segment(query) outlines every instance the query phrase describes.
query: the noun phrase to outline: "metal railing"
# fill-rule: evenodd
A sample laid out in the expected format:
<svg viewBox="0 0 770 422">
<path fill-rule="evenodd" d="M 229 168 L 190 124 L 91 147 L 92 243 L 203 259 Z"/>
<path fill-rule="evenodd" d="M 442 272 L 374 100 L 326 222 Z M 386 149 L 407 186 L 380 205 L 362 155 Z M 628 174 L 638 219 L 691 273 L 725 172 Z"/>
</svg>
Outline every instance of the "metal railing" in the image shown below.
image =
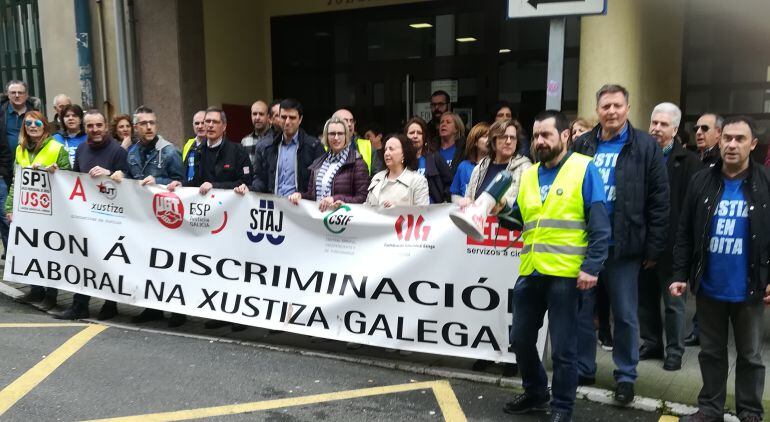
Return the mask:
<svg viewBox="0 0 770 422">
<path fill-rule="evenodd" d="M 0 0 L 0 80 L 3 85 L 9 80 L 16 79 L 25 81 L 28 85 L 29 95 L 38 97 L 45 105 L 45 88 L 40 38 L 38 4 L 37 0 Z"/>
</svg>

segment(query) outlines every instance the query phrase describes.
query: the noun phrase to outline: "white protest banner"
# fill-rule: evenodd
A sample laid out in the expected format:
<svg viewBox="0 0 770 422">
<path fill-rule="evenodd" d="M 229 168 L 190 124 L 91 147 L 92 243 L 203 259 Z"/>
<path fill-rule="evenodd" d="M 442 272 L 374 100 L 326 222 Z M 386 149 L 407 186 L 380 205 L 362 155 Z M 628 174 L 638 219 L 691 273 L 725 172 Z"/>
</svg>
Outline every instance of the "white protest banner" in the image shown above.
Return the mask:
<svg viewBox="0 0 770 422">
<path fill-rule="evenodd" d="M 453 225 L 448 217 L 452 204 L 383 210 L 360 205 L 346 205 L 335 211 L 321 213 L 314 202 L 304 201 L 298 206 L 275 196 L 250 194 L 242 197 L 228 190 L 214 190 L 202 196 L 196 188 L 181 188 L 169 193 L 163 186 L 142 187 L 134 180 L 120 182 L 64 171 L 49 174 L 42 171 L 17 168 L 14 198 L 14 212 L 4 277 L 10 281 L 48 286 L 128 304 L 343 341 L 429 353 L 508 362 L 516 361 L 508 350 L 511 315 L 509 295 L 516 279 L 521 244 L 505 249 L 517 235 L 499 227 L 490 216 L 486 240 L 478 242 L 468 238 Z M 545 340 L 542 329 L 537 348 L 542 352 Z"/>
</svg>

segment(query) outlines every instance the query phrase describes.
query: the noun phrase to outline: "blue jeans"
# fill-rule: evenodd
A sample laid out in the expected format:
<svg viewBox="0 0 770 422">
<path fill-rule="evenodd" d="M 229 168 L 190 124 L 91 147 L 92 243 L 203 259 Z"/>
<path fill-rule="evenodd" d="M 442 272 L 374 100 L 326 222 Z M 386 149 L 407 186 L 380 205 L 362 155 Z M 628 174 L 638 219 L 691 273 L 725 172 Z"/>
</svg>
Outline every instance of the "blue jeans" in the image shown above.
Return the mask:
<svg viewBox="0 0 770 422">
<path fill-rule="evenodd" d="M 8 187 L 4 179 L 0 176 L 0 206 L 3 210 L 0 214 L 0 235 L 4 249 L 4 253 L 7 251 L 9 234 L 9 224 L 6 218 L 4 209 L 7 196 L 8 196 Z"/>
<path fill-rule="evenodd" d="M 577 384 L 577 373 L 576 360 L 577 346 L 575 333 L 579 296 L 576 286 L 576 279 L 538 275 L 521 277 L 517 281 L 512 293 L 513 315 L 511 334 L 511 344 L 516 356 L 523 382 L 524 391 L 529 395 L 542 398 L 547 394 L 548 379 L 536 347 L 538 331 L 542 326 L 544 314 L 548 310 L 549 322 L 548 328 L 551 340 L 553 371 L 551 409 L 571 414 L 574 406 Z"/>
<path fill-rule="evenodd" d="M 638 277 L 642 259 L 636 258 L 625 258 L 617 259 L 613 258 L 613 252 L 610 248 L 609 257 L 605 263 L 605 268 L 600 275 L 603 281 L 609 297 L 613 320 L 613 335 L 614 339 L 613 360 L 617 368 L 614 372 L 615 382 L 634 382 L 637 377 L 636 367 L 639 359 L 638 288 Z M 577 367 L 580 376 L 595 378 L 596 370 L 596 333 L 593 320 L 593 312 L 596 300 L 596 288 L 583 292 L 583 303 L 577 319 L 578 353 Z"/>
</svg>

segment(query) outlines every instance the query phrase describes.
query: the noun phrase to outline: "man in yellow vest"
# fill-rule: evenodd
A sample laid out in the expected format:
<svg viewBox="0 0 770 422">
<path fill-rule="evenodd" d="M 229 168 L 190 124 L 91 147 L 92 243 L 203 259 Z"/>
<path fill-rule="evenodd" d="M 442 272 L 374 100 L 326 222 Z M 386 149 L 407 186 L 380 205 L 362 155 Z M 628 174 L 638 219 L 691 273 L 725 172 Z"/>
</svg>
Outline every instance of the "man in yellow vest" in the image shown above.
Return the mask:
<svg viewBox="0 0 770 422">
<path fill-rule="evenodd" d="M 567 147 L 570 136 L 569 121 L 560 111 L 546 110 L 535 117 L 532 140 L 538 163 L 524 172 L 516 202 L 511 209 L 499 214 L 501 225 L 522 230 L 523 247 L 521 252 L 519 276 L 512 294 L 513 316 L 511 335 L 512 349 L 516 353 L 525 392 L 516 396 L 503 407 L 506 413 L 517 414 L 546 409 L 550 401 L 551 421 L 571 421 L 578 379 L 577 365 L 577 345 L 575 333 L 580 291 L 594 287 L 607 254 L 610 222 L 605 206 L 605 196 L 601 176 L 589 157 L 569 152 Z M 548 391 L 548 380 L 536 347 L 537 337 L 546 311 L 548 310 L 553 364 L 552 401 Z"/>
<path fill-rule="evenodd" d="M 182 156 L 184 171 L 184 179 L 188 181 L 191 180 L 194 174 L 195 163 L 199 154 L 199 148 L 206 139 L 206 127 L 204 122 L 205 110 L 200 110 L 193 115 L 193 128 L 195 132 L 195 137 L 188 139 L 183 147 Z"/>
</svg>

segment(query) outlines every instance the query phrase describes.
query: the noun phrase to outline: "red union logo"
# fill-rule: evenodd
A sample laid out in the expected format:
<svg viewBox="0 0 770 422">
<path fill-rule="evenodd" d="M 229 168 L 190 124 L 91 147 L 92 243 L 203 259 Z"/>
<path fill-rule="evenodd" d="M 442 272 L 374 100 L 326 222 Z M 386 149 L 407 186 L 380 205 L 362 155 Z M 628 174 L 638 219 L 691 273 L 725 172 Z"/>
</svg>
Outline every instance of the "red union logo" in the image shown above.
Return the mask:
<svg viewBox="0 0 770 422">
<path fill-rule="evenodd" d="M 170 229 L 175 229 L 181 226 L 184 218 L 184 207 L 180 198 L 175 194 L 171 192 L 162 192 L 154 195 L 153 200 L 153 210 L 156 217 L 161 224 Z"/>
<path fill-rule="evenodd" d="M 467 245 L 479 246 L 484 246 L 500 248 L 506 248 L 512 241 L 513 243 L 512 247 L 519 249 L 523 247 L 523 243 L 519 238 L 520 232 L 506 229 L 500 226 L 496 216 L 487 216 L 486 220 L 483 225 L 484 240 L 478 241 L 469 236 L 467 238 Z"/>
<path fill-rule="evenodd" d="M 425 220 L 421 214 L 416 219 L 414 215 L 408 214 L 410 215 L 402 215 L 396 220 L 395 227 L 396 233 L 399 240 L 408 241 L 412 240 L 421 241 L 427 241 L 430 231 L 430 226 L 424 224 Z"/>
</svg>

